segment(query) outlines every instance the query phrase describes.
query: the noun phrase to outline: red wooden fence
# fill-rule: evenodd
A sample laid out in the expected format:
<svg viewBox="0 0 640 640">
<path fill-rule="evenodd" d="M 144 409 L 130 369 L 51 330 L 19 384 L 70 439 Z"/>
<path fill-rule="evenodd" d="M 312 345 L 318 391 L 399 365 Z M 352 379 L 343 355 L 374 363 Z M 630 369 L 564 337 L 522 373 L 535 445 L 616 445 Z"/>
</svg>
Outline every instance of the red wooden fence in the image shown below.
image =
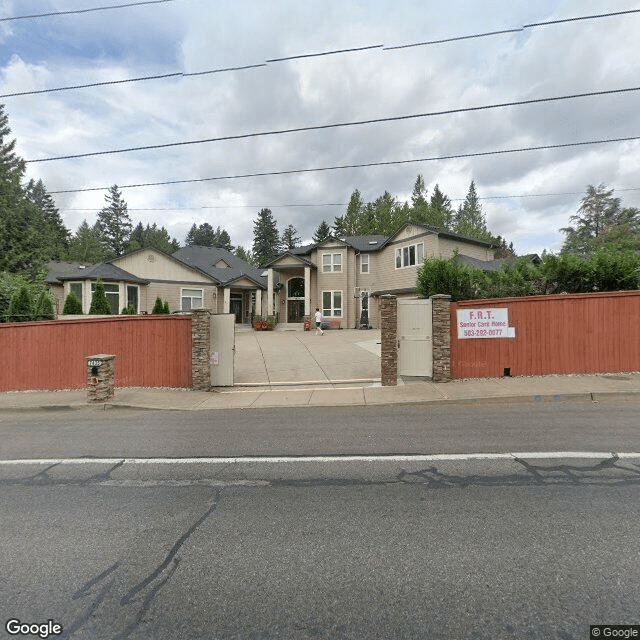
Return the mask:
<svg viewBox="0 0 640 640">
<path fill-rule="evenodd" d="M 115 385 L 122 387 L 130 386 L 151 387 L 190 387 L 192 382 L 191 316 L 119 316 L 111 318 L 93 318 L 23 323 L 0 324 L 0 391 L 15 390 L 48 390 L 82 388 L 86 387 L 86 356 L 104 353 L 116 355 L 115 366 Z"/>
<path fill-rule="evenodd" d="M 467 301 L 451 304 L 451 374 L 453 378 L 478 377 L 502 377 L 508 368 L 510 375 L 529 375 L 640 371 L 640 291 L 546 296 Z M 515 327 L 515 338 L 481 338 L 457 339 L 457 309 L 508 308 L 509 327 Z"/>
</svg>

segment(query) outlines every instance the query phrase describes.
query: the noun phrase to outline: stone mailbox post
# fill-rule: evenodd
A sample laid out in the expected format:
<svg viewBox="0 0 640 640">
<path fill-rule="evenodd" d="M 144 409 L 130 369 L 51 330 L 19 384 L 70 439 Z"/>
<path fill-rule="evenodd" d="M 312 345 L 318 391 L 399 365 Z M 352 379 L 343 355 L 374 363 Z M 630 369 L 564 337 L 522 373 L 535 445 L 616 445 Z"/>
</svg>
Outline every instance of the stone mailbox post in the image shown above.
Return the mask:
<svg viewBox="0 0 640 640">
<path fill-rule="evenodd" d="M 101 354 L 86 357 L 87 380 L 88 392 L 88 402 L 105 402 L 114 396 L 115 355 Z"/>
</svg>

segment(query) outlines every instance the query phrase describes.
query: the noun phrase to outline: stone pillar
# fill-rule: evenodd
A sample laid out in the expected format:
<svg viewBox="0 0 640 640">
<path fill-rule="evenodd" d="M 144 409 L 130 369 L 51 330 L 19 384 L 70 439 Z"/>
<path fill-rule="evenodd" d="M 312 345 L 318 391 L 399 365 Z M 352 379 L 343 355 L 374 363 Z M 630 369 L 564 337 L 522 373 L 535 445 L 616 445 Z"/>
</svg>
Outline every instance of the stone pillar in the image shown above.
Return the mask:
<svg viewBox="0 0 640 640">
<path fill-rule="evenodd" d="M 229 287 L 225 287 L 223 291 L 223 313 L 226 313 L 224 314 L 230 313 L 230 289 Z"/>
<path fill-rule="evenodd" d="M 257 316 L 261 316 L 262 314 L 262 290 L 260 289 L 256 289 L 255 294 L 256 303 L 255 304 L 255 315 Z"/>
<path fill-rule="evenodd" d="M 397 301 L 396 296 L 390 295 L 382 295 L 380 299 L 381 329 L 381 381 L 383 386 L 397 386 L 397 381 Z"/>
<path fill-rule="evenodd" d="M 88 397 L 88 403 L 100 403 L 105 402 L 114 396 L 115 355 L 100 354 L 85 357 L 87 375 Z"/>
<path fill-rule="evenodd" d="M 447 382 L 451 380 L 450 348 L 451 336 L 450 295 L 435 295 L 430 297 L 432 304 L 432 333 L 433 355 L 433 382 Z"/>
<path fill-rule="evenodd" d="M 266 315 L 270 316 L 274 315 L 273 302 L 274 276 L 274 272 L 272 268 L 269 268 L 267 271 L 268 284 L 267 289 L 267 304 Z"/>
<path fill-rule="evenodd" d="M 211 355 L 210 350 L 210 320 L 211 312 L 207 309 L 195 309 L 191 311 L 192 331 L 192 388 L 195 390 L 208 391 L 211 386 L 210 359 Z"/>
<path fill-rule="evenodd" d="M 309 318 L 311 314 L 311 279 L 310 277 L 311 269 L 309 266 L 305 266 L 304 269 L 305 291 L 304 312 L 304 317 Z"/>
</svg>

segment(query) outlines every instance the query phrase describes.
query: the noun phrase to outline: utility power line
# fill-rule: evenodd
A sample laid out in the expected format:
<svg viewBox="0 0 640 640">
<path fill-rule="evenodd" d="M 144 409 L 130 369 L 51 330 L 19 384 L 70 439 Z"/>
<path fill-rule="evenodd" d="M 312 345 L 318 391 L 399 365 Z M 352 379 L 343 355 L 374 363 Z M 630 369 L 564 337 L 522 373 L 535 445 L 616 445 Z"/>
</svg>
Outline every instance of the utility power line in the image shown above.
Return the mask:
<svg viewBox="0 0 640 640">
<path fill-rule="evenodd" d="M 404 115 L 328 124 L 289 128 L 285 129 L 222 136 L 202 139 L 101 151 L 50 157 L 46 158 L 26 160 L 30 164 L 62 160 L 118 154 L 147 150 L 154 150 L 182 146 L 188 146 L 200 144 L 280 135 L 286 134 L 383 123 L 431 117 L 436 116 L 495 109 L 500 108 L 576 99 L 581 98 L 626 93 L 639 91 L 640 87 L 627 88 L 548 97 L 478 106 Z"/>
<path fill-rule="evenodd" d="M 61 11 L 38 14 L 1 18 L 0 22 L 5 21 L 11 21 L 56 16 L 87 13 L 112 9 L 117 9 L 136 6 L 159 4 L 177 1 L 175 0 L 145 0 L 136 2 L 117 5 L 113 5 L 90 8 L 82 9 Z"/>
<path fill-rule="evenodd" d="M 176 72 L 116 80 L 107 82 L 86 83 L 39 90 L 33 90 L 0 94 L 0 98 L 16 97 L 20 96 L 33 95 L 103 86 L 163 79 L 174 77 L 192 77 L 203 75 L 265 67 L 269 64 L 294 60 L 373 50 L 389 51 L 417 47 L 434 45 L 458 41 L 481 38 L 503 34 L 516 33 L 532 28 L 571 22 L 617 16 L 636 13 L 640 13 L 640 9 L 633 9 L 624 11 L 574 17 L 530 24 L 515 28 L 498 30 L 414 43 L 391 46 L 380 44 L 309 53 L 305 53 L 283 57 L 267 59 L 265 62 L 247 65 L 239 65 L 221 69 L 206 70 L 192 73 Z M 40 16 L 23 16 L 19 18 L 6 18 L 1 20 L 11 20 L 48 15 L 57 15 L 70 12 L 59 12 Z M 85 11 L 94 11 L 100 9 L 90 9 Z M 159 0 L 165 2 L 175 0 Z M 135 6 L 133 5 L 118 5 L 122 6 Z"/>
<path fill-rule="evenodd" d="M 250 173 L 203 178 L 142 183 L 123 185 L 118 185 L 119 189 L 170 185 L 260 177 L 299 174 L 315 172 L 340 170 L 356 168 L 364 168 L 378 166 L 386 166 L 467 158 L 509 154 L 532 151 L 558 149 L 574 147 L 640 140 L 640 136 L 603 139 L 559 144 L 534 146 L 508 149 L 420 158 L 412 159 L 363 163 L 322 167 Z M 50 191 L 49 193 L 54 194 L 87 192 L 108 190 L 108 186 Z"/>
<path fill-rule="evenodd" d="M 242 205 L 238 204 L 220 205 L 204 205 L 192 207 L 165 207 L 133 208 L 129 207 L 127 211 L 182 211 L 244 209 L 254 209 L 267 208 L 271 209 L 282 208 L 307 208 L 348 206 L 349 203 L 305 203 L 283 204 L 274 205 L 272 204 L 248 204 Z M 549 197 L 568 196 L 583 195 L 585 191 L 559 192 L 483 196 L 479 196 L 477 200 L 492 200 Z M 91 208 L 67 208 L 59 209 L 59 211 L 95 211 L 97 207 Z M 640 191 L 640 187 L 619 188 L 611 187 L 615 192 Z M 451 202 L 464 201 L 465 197 L 454 197 L 448 198 Z"/>
</svg>

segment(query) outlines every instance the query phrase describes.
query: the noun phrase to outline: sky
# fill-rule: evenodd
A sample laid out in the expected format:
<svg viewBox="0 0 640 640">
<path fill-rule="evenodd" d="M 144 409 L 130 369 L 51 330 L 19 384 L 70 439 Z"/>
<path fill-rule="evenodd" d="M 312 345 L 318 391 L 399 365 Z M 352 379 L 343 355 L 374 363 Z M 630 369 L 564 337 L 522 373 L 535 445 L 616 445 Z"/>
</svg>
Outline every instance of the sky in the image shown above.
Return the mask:
<svg viewBox="0 0 640 640">
<path fill-rule="evenodd" d="M 454 3 L 430 0 L 290 0 L 183 0 L 16 20 L 6 18 L 126 4 L 135 0 L 0 0 L 0 90 L 19 155 L 28 161 L 26 178 L 43 179 L 69 229 L 75 231 L 84 219 L 93 224 L 109 185 L 120 185 L 134 223 L 158 223 L 182 243 L 191 225 L 207 222 L 227 230 L 234 245 L 252 246 L 254 220 L 262 207 L 270 208 L 281 230 L 292 223 L 303 241 L 309 241 L 320 222 L 343 214 L 355 188 L 367 202 L 388 191 L 402 202 L 409 199 L 418 173 L 423 176 L 430 196 L 436 183 L 457 208 L 474 179 L 490 231 L 512 243 L 518 254 L 560 250 L 564 237 L 559 228 L 568 226 L 588 185 L 606 184 L 625 205 L 640 207 L 640 140 L 474 156 L 488 152 L 640 136 L 640 91 L 636 91 L 370 123 L 57 160 L 49 158 L 334 124 L 464 109 L 497 104 L 640 87 L 640 13 L 522 28 L 531 24 L 640 8 L 626 0 L 458 0 Z M 20 96 L 6 94 L 177 73 L 166 78 Z M 265 176 L 218 179 L 228 176 L 416 160 L 422 161 Z M 392 48 L 509 29 L 513 32 L 412 47 Z M 129 188 L 122 185 L 191 180 L 185 183 Z M 345 49 L 361 50 L 318 56 L 307 55 Z M 181 75 L 230 68 L 235 70 L 196 75 Z M 72 193 L 54 193 L 80 189 L 98 189 Z M 296 55 L 294 60 L 266 62 Z"/>
</svg>

